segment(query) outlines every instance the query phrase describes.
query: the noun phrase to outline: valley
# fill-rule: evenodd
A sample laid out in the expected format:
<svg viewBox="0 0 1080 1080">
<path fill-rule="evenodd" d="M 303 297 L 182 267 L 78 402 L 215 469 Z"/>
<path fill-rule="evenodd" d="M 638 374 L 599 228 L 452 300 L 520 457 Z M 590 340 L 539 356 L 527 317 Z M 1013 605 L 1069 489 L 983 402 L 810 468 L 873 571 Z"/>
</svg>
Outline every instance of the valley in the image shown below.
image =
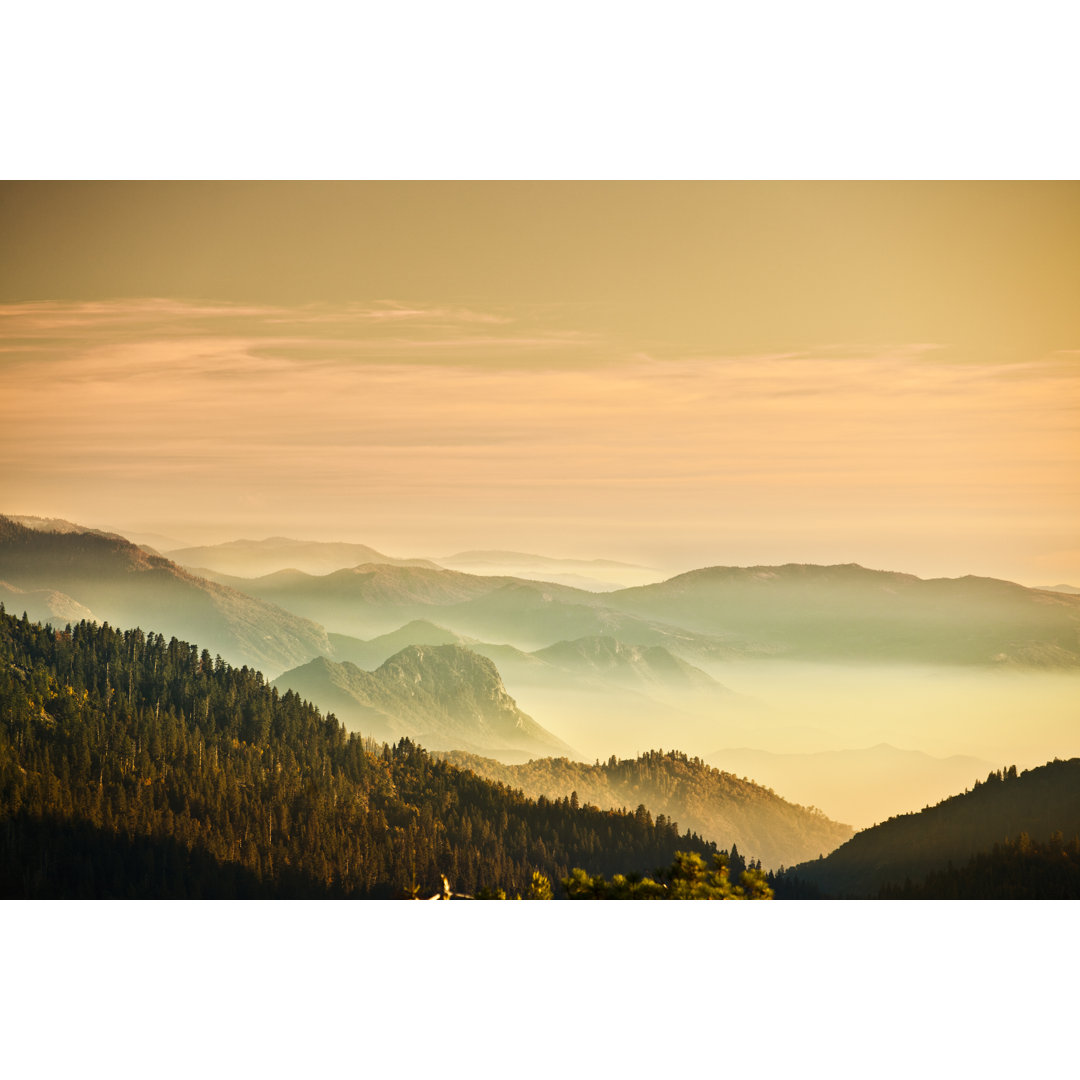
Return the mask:
<svg viewBox="0 0 1080 1080">
<path fill-rule="evenodd" d="M 737 850 L 769 872 L 833 852 L 858 831 L 962 793 L 1005 762 L 1027 770 L 1080 752 L 1080 598 L 991 580 L 930 581 L 855 567 L 713 568 L 642 586 L 591 591 L 554 582 L 475 574 L 419 559 L 395 559 L 362 545 L 246 541 L 190 551 L 192 559 L 270 571 L 251 577 L 179 565 L 114 533 L 83 531 L 76 525 L 0 518 L 0 603 L 41 623 L 143 627 L 204 645 L 228 664 L 246 664 L 278 694 L 296 694 L 373 747 L 408 740 L 454 766 L 537 799 L 566 800 L 677 823 L 719 848 Z M 276 567 L 278 561 L 296 554 L 309 570 Z M 356 554 L 369 561 L 312 574 Z"/>
</svg>

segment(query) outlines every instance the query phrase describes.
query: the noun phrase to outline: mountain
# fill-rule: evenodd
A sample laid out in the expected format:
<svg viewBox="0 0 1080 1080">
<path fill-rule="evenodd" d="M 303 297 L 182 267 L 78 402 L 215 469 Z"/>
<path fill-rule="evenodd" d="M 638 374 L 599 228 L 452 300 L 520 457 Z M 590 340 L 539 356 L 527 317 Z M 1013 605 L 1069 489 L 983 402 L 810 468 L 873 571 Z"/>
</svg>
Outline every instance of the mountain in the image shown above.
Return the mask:
<svg viewBox="0 0 1080 1080">
<path fill-rule="evenodd" d="M 544 875 L 557 892 L 573 867 L 604 874 L 668 865 L 680 849 L 710 858 L 717 848 L 667 822 L 646 821 L 633 814 L 571 806 L 571 800 L 535 800 L 435 759 L 405 739 L 390 749 L 373 747 L 291 693 L 272 690 L 258 672 L 202 661 L 199 645 L 136 630 L 120 631 L 83 622 L 62 633 L 0 613 L 0 898 L 366 898 L 440 894 L 443 874 L 456 892 L 543 896 L 534 875 Z"/>
<path fill-rule="evenodd" d="M 1007 581 L 976 577 L 924 580 L 908 574 L 869 570 L 857 565 L 823 566 L 791 564 L 782 566 L 716 567 L 693 571 L 660 583 L 606 594 L 603 601 L 609 607 L 709 635 L 725 635 L 740 642 L 748 653 L 815 660 L 879 660 L 940 664 L 1015 665 L 1045 667 L 1080 667 L 1080 597 L 1031 589 Z"/>
<path fill-rule="evenodd" d="M 91 610 L 65 594 L 50 589 L 23 590 L 0 581 L 0 601 L 8 612 L 18 614 L 25 612 L 32 621 L 47 622 L 59 625 L 85 620 L 98 621 Z"/>
<path fill-rule="evenodd" d="M 369 671 L 408 645 L 458 644 L 493 661 L 509 693 L 528 714 L 555 722 L 576 747 L 588 743 L 589 753 L 634 752 L 660 735 L 673 741 L 692 728 L 710 733 L 709 742 L 724 732 L 732 736 L 737 715 L 749 720 L 756 711 L 752 699 L 733 692 L 659 646 L 631 646 L 612 638 L 584 638 L 528 653 L 512 645 L 478 641 L 426 620 L 415 620 L 390 633 L 365 641 L 344 635 L 328 634 L 335 661 L 349 661 Z"/>
<path fill-rule="evenodd" d="M 995 845 L 1025 834 L 1033 841 L 1046 841 L 1055 833 L 1063 833 L 1066 839 L 1080 834 L 1080 757 L 1065 761 L 1057 760 L 1018 775 L 1015 768 L 990 774 L 985 782 L 919 812 L 899 816 L 860 832 L 822 860 L 792 866 L 785 877 L 815 887 L 827 896 L 874 897 L 885 886 L 902 886 L 906 879 L 918 880 L 932 873 L 965 863 L 975 855 L 990 852 Z"/>
<path fill-rule="evenodd" d="M 84 533 L 118 539 L 124 539 L 119 534 L 95 529 L 73 523 L 64 519 L 43 517 L 31 515 L 7 515 L 7 519 L 37 532 L 65 534 Z"/>
<path fill-rule="evenodd" d="M 163 557 L 152 555 L 122 538 L 105 534 L 31 530 L 8 518 L 0 517 L 0 578 L 10 590 L 51 595 L 51 599 L 40 597 L 34 603 L 58 605 L 57 622 L 66 607 L 73 615 L 84 608 L 117 626 L 153 626 L 165 634 L 195 640 L 229 661 L 275 672 L 332 651 L 322 627 L 263 601 L 193 575 Z"/>
<path fill-rule="evenodd" d="M 573 641 L 562 641 L 543 649 L 534 651 L 531 655 L 568 673 L 601 678 L 636 688 L 650 689 L 672 689 L 714 692 L 721 692 L 725 689 L 709 675 L 676 656 L 661 645 L 644 646 L 628 645 L 608 635 L 582 637 Z"/>
<path fill-rule="evenodd" d="M 261 540 L 242 539 L 214 545 L 187 547 L 166 551 L 167 557 L 187 567 L 203 568 L 217 573 L 243 577 L 258 577 L 289 569 L 296 569 L 312 575 L 321 575 L 363 564 L 380 564 L 436 568 L 434 563 L 423 559 L 401 559 L 385 555 L 364 544 L 305 541 L 281 537 L 272 537 Z"/>
<path fill-rule="evenodd" d="M 1038 586 L 1038 590 L 1075 595 L 1080 595 L 1080 588 L 1067 584 L 1059 584 L 1051 586 Z"/>
<path fill-rule="evenodd" d="M 536 760 L 512 766 L 459 752 L 438 755 L 459 767 L 516 788 L 533 797 L 557 798 L 576 793 L 578 802 L 606 808 L 644 808 L 656 818 L 665 817 L 726 849 L 736 844 L 745 858 L 759 858 L 768 869 L 827 853 L 852 836 L 851 827 L 830 820 L 816 810 L 792 804 L 768 789 L 711 767 L 699 759 L 676 752 L 652 751 L 631 759 L 589 765 L 564 758 Z"/>
<path fill-rule="evenodd" d="M 533 554 L 499 550 L 462 551 L 451 556 L 434 558 L 434 562 L 443 567 L 488 576 L 503 576 L 551 582 L 601 592 L 659 581 L 670 575 L 652 568 L 605 559 L 578 559 L 556 558 Z"/>
<path fill-rule="evenodd" d="M 215 580 L 318 621 L 337 633 L 364 638 L 385 633 L 410 620 L 432 618 L 445 622 L 439 615 L 457 605 L 498 590 L 507 583 L 502 579 L 484 578 L 448 570 L 375 564 L 365 564 L 323 575 L 312 575 L 290 569 L 253 579 L 215 575 Z"/>
<path fill-rule="evenodd" d="M 614 637 L 630 645 L 661 645 L 681 655 L 723 658 L 742 655 L 742 648 L 721 637 L 692 632 L 672 622 L 644 617 L 611 606 L 607 600 L 619 592 L 599 595 L 550 583 L 529 582 L 516 579 L 477 579 L 500 582 L 496 588 L 477 593 L 474 597 L 446 607 L 430 616 L 460 632 L 482 640 L 507 642 L 529 651 L 543 648 L 561 641 L 590 637 Z"/>
<path fill-rule="evenodd" d="M 991 768 L 991 762 L 971 756 L 933 757 L 920 751 L 902 750 L 884 743 L 870 748 L 799 754 L 782 754 L 745 748 L 718 751 L 705 759 L 716 767 L 726 769 L 783 792 L 797 802 L 821 807 L 827 813 L 862 828 L 937 801 L 973 783 Z"/>
<path fill-rule="evenodd" d="M 385 634 L 412 620 L 435 623 L 464 638 L 510 644 L 529 651 L 585 636 L 613 636 L 632 645 L 661 645 L 678 654 L 719 658 L 742 655 L 743 650 L 723 638 L 691 632 L 677 626 L 607 607 L 607 596 L 557 584 L 506 577 L 486 577 L 450 570 L 422 567 L 367 564 L 318 576 L 290 569 L 252 579 L 207 572 L 210 579 L 322 623 L 332 632 L 362 639 Z"/>
<path fill-rule="evenodd" d="M 365 670 L 372 670 L 409 645 L 439 645 L 452 644 L 471 645 L 470 640 L 426 620 L 414 620 L 394 631 L 365 641 L 345 635 L 332 633 L 328 635 L 335 659 L 342 662 L 348 661 Z"/>
<path fill-rule="evenodd" d="M 338 663 L 321 657 L 280 676 L 272 684 L 282 690 L 292 690 L 337 715 L 350 728 L 377 739 L 391 741 L 407 737 L 431 749 L 463 749 L 520 759 L 524 756 L 575 752 L 521 711 L 505 689 L 494 663 L 458 644 L 435 646 L 408 646 L 370 673 L 351 663 Z"/>
</svg>

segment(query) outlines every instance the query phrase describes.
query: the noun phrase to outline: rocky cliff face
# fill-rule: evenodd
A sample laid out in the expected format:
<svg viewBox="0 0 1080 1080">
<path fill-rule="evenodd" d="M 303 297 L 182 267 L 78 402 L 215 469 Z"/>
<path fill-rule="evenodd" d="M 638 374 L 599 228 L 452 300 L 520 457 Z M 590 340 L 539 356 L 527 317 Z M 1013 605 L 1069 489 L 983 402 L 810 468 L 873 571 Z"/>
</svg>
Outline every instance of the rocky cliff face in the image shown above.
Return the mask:
<svg viewBox="0 0 1080 1080">
<path fill-rule="evenodd" d="M 334 711 L 348 726 L 379 739 L 394 740 L 406 736 L 431 749 L 457 749 L 503 753 L 518 760 L 524 755 L 573 754 L 572 749 L 520 710 L 504 686 L 494 663 L 459 644 L 432 646 L 408 646 L 387 660 L 374 672 L 363 671 L 351 663 L 338 664 L 322 658 L 282 675 L 274 685 L 294 690 L 322 707 Z"/>
</svg>

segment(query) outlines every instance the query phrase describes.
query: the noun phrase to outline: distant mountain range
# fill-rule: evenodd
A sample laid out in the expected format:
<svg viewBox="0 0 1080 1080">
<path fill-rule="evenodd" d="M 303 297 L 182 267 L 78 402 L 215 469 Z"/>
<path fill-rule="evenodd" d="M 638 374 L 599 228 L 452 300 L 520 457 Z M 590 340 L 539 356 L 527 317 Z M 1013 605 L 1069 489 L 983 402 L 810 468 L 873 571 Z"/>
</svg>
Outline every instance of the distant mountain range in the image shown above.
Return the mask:
<svg viewBox="0 0 1080 1080">
<path fill-rule="evenodd" d="M 456 766 L 520 790 L 530 797 L 562 798 L 575 793 L 581 804 L 593 804 L 603 809 L 644 807 L 655 817 L 661 815 L 728 850 L 735 844 L 743 857 L 760 858 L 766 870 L 828 853 L 853 835 L 851 827 L 830 820 L 820 812 L 790 803 L 766 788 L 714 768 L 699 759 L 675 752 L 653 751 L 634 759 L 609 761 L 590 765 L 561 758 L 537 760 L 512 766 L 457 751 L 438 755 Z"/>
<path fill-rule="evenodd" d="M 88 616 L 122 627 L 153 627 L 158 632 L 192 640 L 235 664 L 246 664 L 271 674 L 332 650 L 325 632 L 319 625 L 259 599 L 192 575 L 167 559 L 149 553 L 119 537 L 98 533 L 35 530 L 0 516 L 0 597 L 13 613 L 34 610 L 59 625 Z"/>
<path fill-rule="evenodd" d="M 507 577 L 547 581 L 600 592 L 662 580 L 667 575 L 655 569 L 604 559 L 587 560 L 552 558 L 540 555 L 500 550 L 468 551 L 437 558 L 399 558 L 384 554 L 366 545 L 340 542 L 306 541 L 282 537 L 260 540 L 241 539 L 220 544 L 169 548 L 163 554 L 192 570 L 243 577 L 259 577 L 294 568 L 313 575 L 324 575 L 366 564 L 409 566 L 457 570 L 480 576 Z"/>
<path fill-rule="evenodd" d="M 1015 769 L 991 774 L 987 780 L 920 812 L 899 816 L 860 832 L 823 859 L 799 864 L 790 869 L 788 876 L 816 888 L 829 897 L 875 897 L 884 885 L 903 885 L 906 879 L 918 881 L 929 873 L 964 864 L 977 853 L 987 852 L 1007 839 L 1016 840 L 1022 832 L 1035 841 L 1043 841 L 1059 831 L 1067 840 L 1080 833 L 1080 758 L 1057 761 L 1017 774 Z"/>
<path fill-rule="evenodd" d="M 467 749 L 518 761 L 535 755 L 575 754 L 574 750 L 521 711 L 507 692 L 493 662 L 456 643 L 432 646 L 409 645 L 369 673 L 348 662 L 337 663 L 322 656 L 278 677 L 272 684 L 281 690 L 292 690 L 324 709 L 331 710 L 350 729 L 379 740 L 394 742 L 405 736 L 430 749 Z"/>
<path fill-rule="evenodd" d="M 506 576 L 557 583 L 597 592 L 604 592 L 663 580 L 668 574 L 658 569 L 604 559 L 583 560 L 579 559 L 555 558 L 520 552 L 495 550 L 461 552 L 447 557 L 437 557 L 432 560 L 442 567 L 488 576 Z"/>
<path fill-rule="evenodd" d="M 612 638 L 629 647 L 661 646 L 686 661 L 754 658 L 1059 668 L 1080 668 L 1080 597 L 1061 589 L 1033 589 L 991 578 L 921 579 L 909 574 L 872 570 L 853 564 L 703 568 L 660 582 L 602 593 L 509 575 L 483 576 L 439 567 L 432 560 L 391 558 L 364 545 L 309 542 L 273 538 L 172 551 L 172 556 L 219 566 L 272 565 L 286 559 L 316 567 L 356 557 L 358 564 L 318 575 L 295 567 L 251 578 L 207 568 L 205 578 L 319 623 L 334 633 L 365 639 L 390 632 L 415 619 L 433 622 L 460 636 L 534 651 L 582 638 Z M 445 560 L 473 567 L 513 557 L 528 567 L 565 566 L 564 561 L 510 551 L 461 552 Z M 32 583 L 0 577 L 16 589 L 60 592 L 105 618 L 85 596 L 74 595 L 57 579 L 37 578 Z M 69 522 L 25 518 L 35 523 L 40 542 L 80 529 Z M 573 565 L 601 569 L 641 569 L 597 559 Z"/>
<path fill-rule="evenodd" d="M 604 602 L 617 609 L 707 635 L 731 635 L 769 655 L 812 660 L 865 660 L 943 664 L 1008 664 L 1043 667 L 1075 667 L 1080 665 L 1080 598 L 1028 588 L 996 579 L 973 577 L 924 580 L 908 574 L 871 570 L 856 565 L 820 566 L 795 564 L 771 567 L 714 567 L 683 574 L 662 583 L 607 594 Z"/>
<path fill-rule="evenodd" d="M 533 651 L 564 641 L 607 636 L 632 646 L 662 646 L 684 659 L 781 658 L 785 659 L 1061 668 L 1080 667 L 1080 597 L 1026 588 L 1009 582 L 976 577 L 924 580 L 910 575 L 846 566 L 715 567 L 692 572 L 658 584 L 598 594 L 559 585 L 417 567 L 368 565 L 317 577 L 287 571 L 253 580 L 217 577 L 219 581 L 323 623 L 333 631 L 364 638 L 391 630 L 410 620 L 428 620 L 461 635 Z"/>
<path fill-rule="evenodd" d="M 328 635 L 336 659 L 350 661 L 363 668 L 372 669 L 408 645 L 432 645 L 459 644 L 493 660 L 505 676 L 507 670 L 532 682 L 557 672 L 562 678 L 595 686 L 617 686 L 648 691 L 670 689 L 689 691 L 731 693 L 705 672 L 681 659 L 662 646 L 630 646 L 612 637 L 598 636 L 566 641 L 529 653 L 512 646 L 479 641 L 425 620 L 414 620 L 395 630 L 367 641 L 332 633 Z"/>
<path fill-rule="evenodd" d="M 245 577 L 258 577 L 289 569 L 299 570 L 311 575 L 324 575 L 338 570 L 363 564 L 379 564 L 436 568 L 435 563 L 422 559 L 400 559 L 385 555 L 363 544 L 301 541 L 280 537 L 257 540 L 242 539 L 214 545 L 179 548 L 165 552 L 168 558 L 189 568 L 204 569 L 217 573 Z"/>
</svg>

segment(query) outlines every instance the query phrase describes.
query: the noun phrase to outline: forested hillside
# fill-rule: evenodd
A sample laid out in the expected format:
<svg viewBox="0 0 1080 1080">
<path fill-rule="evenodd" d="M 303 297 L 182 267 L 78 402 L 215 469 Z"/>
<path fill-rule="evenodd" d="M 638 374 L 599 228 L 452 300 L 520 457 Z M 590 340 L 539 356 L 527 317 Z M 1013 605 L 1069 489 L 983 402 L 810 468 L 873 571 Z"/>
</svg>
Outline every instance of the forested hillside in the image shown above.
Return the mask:
<svg viewBox="0 0 1080 1080">
<path fill-rule="evenodd" d="M 1025 834 L 1031 841 L 1045 841 L 1058 832 L 1068 840 L 1080 833 L 1080 758 L 1058 760 L 1018 774 L 1015 767 L 993 773 L 973 788 L 917 813 L 899 816 L 859 833 L 825 859 L 794 866 L 777 884 L 777 895 L 784 895 L 792 881 L 814 887 L 826 896 L 873 897 L 886 886 L 901 886 L 909 879 L 915 883 L 929 875 L 965 864 L 974 857 Z"/>
<path fill-rule="evenodd" d="M 1075 836 L 1067 842 L 1061 833 L 1053 834 L 1048 841 L 1035 842 L 1023 832 L 1019 837 L 994 846 L 992 850 L 975 855 L 965 864 L 929 873 L 921 882 L 905 881 L 903 885 L 885 886 L 880 893 L 881 899 L 931 899 L 958 900 L 991 899 L 1026 900 L 1033 899 L 1080 900 L 1080 840 Z"/>
<path fill-rule="evenodd" d="M 832 821 L 818 811 L 790 803 L 769 789 L 709 766 L 701 760 L 676 751 L 650 751 L 634 759 L 617 760 L 614 756 L 604 763 L 590 765 L 565 758 L 542 758 L 520 765 L 508 765 L 462 752 L 440 754 L 445 760 L 521 790 L 533 797 L 559 798 L 569 794 L 581 801 L 604 807 L 637 809 L 637 814 L 664 820 L 674 819 L 725 849 L 737 847 L 744 857 L 760 860 L 765 868 L 774 868 L 827 853 L 852 836 L 852 827 Z"/>
<path fill-rule="evenodd" d="M 436 890 L 444 873 L 458 892 L 494 889 L 526 893 L 537 869 L 556 884 L 578 866 L 595 875 L 669 865 L 678 849 L 710 856 L 717 848 L 667 822 L 651 822 L 633 814 L 573 806 L 570 799 L 532 799 L 432 758 L 408 740 L 376 752 L 290 691 L 279 695 L 254 669 L 230 667 L 194 645 L 135 629 L 121 631 L 84 622 L 60 632 L 9 616 L 0 607 L 0 895 L 7 897 L 218 897 L 241 896 L 375 897 Z"/>
</svg>

